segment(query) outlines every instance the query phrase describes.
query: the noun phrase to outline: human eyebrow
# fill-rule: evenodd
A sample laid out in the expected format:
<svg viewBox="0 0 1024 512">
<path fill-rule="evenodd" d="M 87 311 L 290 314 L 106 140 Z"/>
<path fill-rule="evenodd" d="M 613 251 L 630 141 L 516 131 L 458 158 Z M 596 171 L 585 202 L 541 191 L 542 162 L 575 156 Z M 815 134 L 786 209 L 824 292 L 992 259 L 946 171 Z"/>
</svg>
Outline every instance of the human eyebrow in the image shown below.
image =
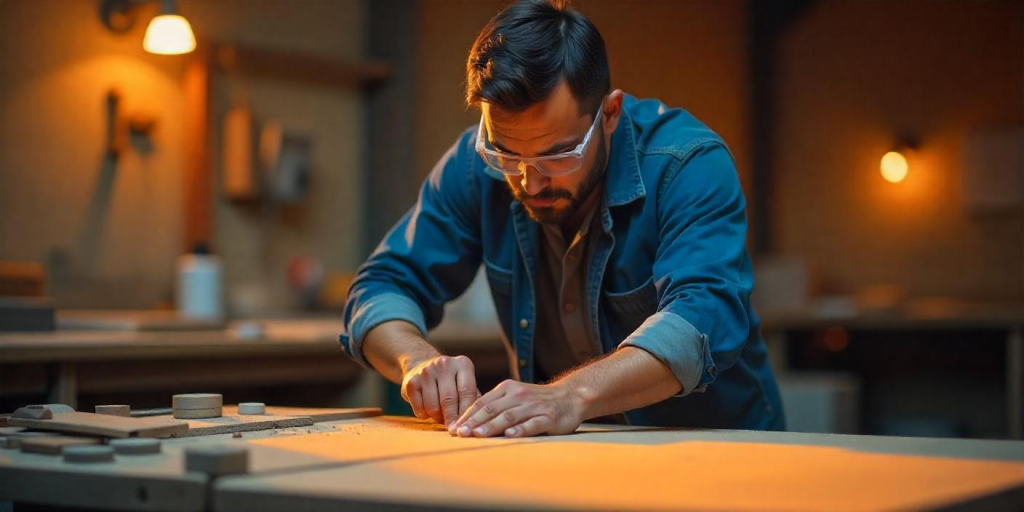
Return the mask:
<svg viewBox="0 0 1024 512">
<path fill-rule="evenodd" d="M 573 141 L 565 141 L 554 144 L 544 151 L 540 152 L 537 156 L 547 156 L 564 152 L 574 148 L 580 143 L 574 139 Z M 489 141 L 492 146 L 502 152 L 510 155 L 519 156 L 520 154 L 509 150 L 496 141 Z"/>
<path fill-rule="evenodd" d="M 494 140 L 487 141 L 496 149 L 504 153 L 512 155 L 519 156 L 519 154 L 508 149 L 503 146 L 498 142 Z"/>
<path fill-rule="evenodd" d="M 577 140 L 573 140 L 571 141 L 565 141 L 557 143 L 553 145 L 546 150 L 539 153 L 539 156 L 547 156 L 551 155 L 565 152 L 574 148 L 581 142 Z"/>
</svg>

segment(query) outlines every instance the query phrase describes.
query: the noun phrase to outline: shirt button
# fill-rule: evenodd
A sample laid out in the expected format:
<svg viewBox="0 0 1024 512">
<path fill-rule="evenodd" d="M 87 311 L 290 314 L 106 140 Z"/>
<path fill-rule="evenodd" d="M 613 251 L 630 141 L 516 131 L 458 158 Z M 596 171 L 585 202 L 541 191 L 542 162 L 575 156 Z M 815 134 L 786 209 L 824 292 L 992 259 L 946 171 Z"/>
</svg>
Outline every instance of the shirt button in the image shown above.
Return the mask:
<svg viewBox="0 0 1024 512">
<path fill-rule="evenodd" d="M 565 310 L 570 313 L 574 312 L 576 310 L 576 306 L 575 304 L 571 302 L 567 302 L 564 306 Z"/>
<path fill-rule="evenodd" d="M 519 321 L 519 324 L 520 328 L 525 329 L 529 327 L 529 321 L 524 318 Z"/>
<path fill-rule="evenodd" d="M 526 359 L 519 359 L 518 363 L 521 368 L 525 368 L 526 367 L 528 363 Z"/>
</svg>

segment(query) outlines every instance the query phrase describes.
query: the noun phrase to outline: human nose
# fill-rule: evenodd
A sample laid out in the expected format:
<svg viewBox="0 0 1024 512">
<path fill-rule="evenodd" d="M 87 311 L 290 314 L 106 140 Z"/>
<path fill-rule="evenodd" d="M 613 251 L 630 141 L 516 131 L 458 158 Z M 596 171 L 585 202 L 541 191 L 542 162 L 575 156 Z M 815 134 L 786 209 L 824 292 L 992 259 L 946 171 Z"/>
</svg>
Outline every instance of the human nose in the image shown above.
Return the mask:
<svg viewBox="0 0 1024 512">
<path fill-rule="evenodd" d="M 521 182 L 521 186 L 528 195 L 535 195 L 545 188 L 546 188 L 550 180 L 550 178 L 541 174 L 535 166 L 520 162 Z"/>
</svg>

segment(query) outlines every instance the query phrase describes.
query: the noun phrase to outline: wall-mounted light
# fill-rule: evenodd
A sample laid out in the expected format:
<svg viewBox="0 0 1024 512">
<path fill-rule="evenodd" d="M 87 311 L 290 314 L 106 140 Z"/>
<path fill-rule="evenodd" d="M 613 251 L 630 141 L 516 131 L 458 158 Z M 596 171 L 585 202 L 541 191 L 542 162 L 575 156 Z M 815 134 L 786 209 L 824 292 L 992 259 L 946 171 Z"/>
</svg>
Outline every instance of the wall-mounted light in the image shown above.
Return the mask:
<svg viewBox="0 0 1024 512">
<path fill-rule="evenodd" d="M 879 167 L 882 177 L 887 181 L 894 183 L 900 183 L 905 179 L 909 172 L 909 164 L 906 156 L 917 148 L 917 143 L 911 138 L 903 137 L 893 150 L 886 153 L 882 156 Z"/>
<path fill-rule="evenodd" d="M 908 164 L 905 156 L 900 151 L 891 151 L 882 156 L 880 166 L 880 170 L 883 178 L 892 183 L 898 183 L 904 180 L 908 172 Z"/>
<path fill-rule="evenodd" d="M 183 17 L 177 14 L 174 0 L 163 0 L 160 14 L 152 19 L 147 29 L 143 44 L 144 49 L 151 53 L 165 55 L 176 55 L 192 52 L 196 46 L 196 41 L 189 22 Z M 133 27 L 138 17 L 138 7 L 144 4 L 153 3 L 160 0 L 100 0 L 100 16 L 105 26 L 117 33 L 125 33 Z"/>
</svg>

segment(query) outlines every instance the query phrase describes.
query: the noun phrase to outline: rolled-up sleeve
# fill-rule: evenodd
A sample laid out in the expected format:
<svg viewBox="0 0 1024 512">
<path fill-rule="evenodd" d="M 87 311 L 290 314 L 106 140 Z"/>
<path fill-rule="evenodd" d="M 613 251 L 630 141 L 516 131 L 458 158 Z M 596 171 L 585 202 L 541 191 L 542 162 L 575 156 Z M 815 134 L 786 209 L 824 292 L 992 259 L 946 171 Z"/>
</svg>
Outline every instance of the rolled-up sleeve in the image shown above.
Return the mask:
<svg viewBox="0 0 1024 512">
<path fill-rule="evenodd" d="M 471 168 L 469 142 L 474 132 L 467 130 L 438 163 L 422 185 L 417 202 L 388 233 L 369 258 L 359 269 L 350 289 L 344 312 L 344 330 L 338 338 L 347 356 L 364 366 L 369 366 L 362 352 L 365 335 L 376 326 L 392 320 L 403 320 L 415 326 L 424 334 L 441 321 L 445 304 L 461 295 L 472 281 L 480 264 L 480 232 L 477 187 Z"/>
<path fill-rule="evenodd" d="M 385 293 L 374 297 L 372 301 L 368 301 L 352 315 L 349 329 L 339 337 L 345 353 L 359 364 L 367 368 L 371 368 L 362 352 L 362 343 L 366 334 L 375 327 L 385 322 L 399 320 L 405 321 L 417 327 L 421 334 L 425 336 L 427 331 L 426 320 L 422 310 L 417 303 L 404 295 L 396 293 Z"/>
<path fill-rule="evenodd" d="M 659 300 L 658 311 L 622 342 L 622 346 L 634 346 L 647 351 L 669 366 L 683 388 L 682 394 L 704 390 L 713 383 L 717 375 L 731 367 L 738 359 L 749 336 L 748 308 L 753 276 L 745 246 L 746 226 L 745 202 L 731 155 L 722 143 L 712 142 L 698 147 L 693 153 L 680 157 L 678 167 L 664 177 L 658 188 L 659 241 L 653 272 Z"/>
<path fill-rule="evenodd" d="M 650 317 L 635 331 L 621 343 L 620 347 L 631 346 L 644 350 L 668 365 L 672 372 L 683 388 L 679 396 L 704 391 L 707 385 L 700 386 L 702 373 L 706 371 L 715 372 L 705 334 L 699 333 L 695 327 L 684 319 L 670 312 L 658 312 Z M 710 365 L 705 369 L 705 361 Z"/>
</svg>

